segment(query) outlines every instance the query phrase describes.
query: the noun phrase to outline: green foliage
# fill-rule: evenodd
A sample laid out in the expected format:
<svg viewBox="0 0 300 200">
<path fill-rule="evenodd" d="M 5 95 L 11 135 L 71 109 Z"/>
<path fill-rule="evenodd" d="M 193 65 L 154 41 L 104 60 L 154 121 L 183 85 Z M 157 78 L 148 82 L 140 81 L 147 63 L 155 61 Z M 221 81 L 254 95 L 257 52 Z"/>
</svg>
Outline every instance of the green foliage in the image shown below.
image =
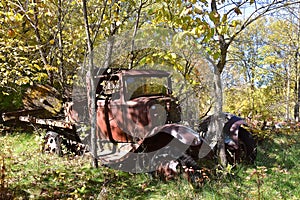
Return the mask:
<svg viewBox="0 0 300 200">
<path fill-rule="evenodd" d="M 22 107 L 22 96 L 23 92 L 22 89 L 19 88 L 18 90 L 8 90 L 10 89 L 4 90 L 4 91 L 0 89 L 0 113 L 6 111 L 10 111 L 18 109 Z M 10 93 L 7 93 L 8 92 Z"/>
<path fill-rule="evenodd" d="M 225 73 L 228 78 L 224 79 L 227 87 L 225 91 L 226 101 L 225 107 L 227 111 L 239 113 L 245 116 L 258 117 L 263 120 L 271 118 L 286 119 L 292 114 L 293 108 L 296 102 L 297 79 L 298 67 L 294 57 L 295 53 L 294 50 L 298 48 L 294 46 L 297 42 L 296 35 L 292 33 L 282 32 L 282 29 L 289 30 L 296 30 L 293 23 L 286 20 L 266 17 L 259 20 L 254 23 L 238 37 L 237 41 L 231 46 L 229 53 L 230 64 Z M 237 97 L 236 101 L 231 101 L 232 96 Z"/>
<path fill-rule="evenodd" d="M 66 85 L 70 82 L 79 63 L 83 61 L 84 45 L 85 45 L 83 37 L 84 33 L 80 28 L 82 22 L 73 19 L 74 15 L 80 8 L 67 2 L 62 9 L 64 13 L 64 19 L 62 29 L 63 39 L 62 37 L 63 53 L 63 62 L 61 66 L 61 61 L 58 57 L 61 46 L 58 42 L 58 20 L 56 16 L 58 7 L 57 3 L 52 1 L 48 2 L 41 1 L 37 3 L 14 1 L 9 1 L 0 5 L 1 10 L 0 49 L 0 78 L 1 76 L 0 86 L 2 91 L 8 93 L 7 86 L 13 89 L 23 85 L 31 85 L 35 82 L 43 83 L 47 82 L 55 85 Z M 73 28 L 76 24 L 76 29 Z M 53 82 L 51 83 L 50 77 Z"/>
<path fill-rule="evenodd" d="M 244 117 L 251 117 L 255 119 L 263 120 L 276 119 L 278 120 L 284 118 L 285 112 L 285 102 L 281 98 L 276 92 L 276 88 L 271 87 L 267 87 L 257 88 L 253 91 L 248 88 L 243 87 L 238 89 L 231 88 L 225 90 L 225 103 L 224 110 L 231 113 L 235 113 L 240 115 Z M 232 97 L 235 97 L 233 101 Z"/>
<path fill-rule="evenodd" d="M 204 58 L 209 57 L 211 62 L 215 64 L 225 60 L 221 58 L 227 50 L 225 45 L 220 43 L 222 37 L 229 43 L 243 27 L 245 29 L 244 22 L 240 17 L 243 10 L 237 3 L 226 13 L 218 12 L 211 9 L 211 2 L 205 0 L 197 1 L 191 0 L 183 2 L 179 0 L 173 1 L 166 0 L 154 1 L 106 1 L 90 0 L 88 4 L 88 16 L 90 23 L 90 28 L 94 47 L 100 45 L 110 36 L 125 32 L 133 29 L 137 21 L 138 11 L 141 7 L 139 18 L 138 28 L 153 29 L 160 27 L 166 27 L 175 31 L 171 46 L 173 51 L 164 51 L 160 49 L 144 49 L 134 53 L 133 67 L 158 63 L 167 66 L 171 70 L 179 72 L 193 88 L 205 88 L 197 94 L 210 106 L 211 101 L 208 89 L 210 85 L 205 87 L 206 82 L 198 71 L 202 71 L 204 77 L 206 72 L 197 66 L 202 65 L 210 69 Z M 60 6 L 57 1 L 39 1 L 35 3 L 28 1 L 24 2 L 13 0 L 11 1 L 2 1 L 0 5 L 0 22 L 1 26 L 0 33 L 0 91 L 4 94 L 12 96 L 4 98 L 14 101 L 19 108 L 21 93 L 12 91 L 19 91 L 19 86 L 27 86 L 36 83 L 50 83 L 62 93 L 64 88 L 71 88 L 77 72 L 83 62 L 86 55 L 86 37 L 83 22 L 81 1 L 71 1 L 65 2 Z M 280 74 L 285 74 L 284 64 L 291 64 L 297 47 L 292 45 L 297 43 L 295 35 L 289 35 L 288 31 L 281 30 L 296 30 L 295 25 L 286 20 L 276 20 L 268 22 L 264 21 L 260 22 L 259 31 L 252 27 L 237 40 L 242 42 L 237 46 L 244 46 L 244 49 L 233 47 L 239 54 L 238 59 L 251 65 L 253 75 L 247 82 L 253 80 L 261 85 L 272 84 L 279 90 L 284 87 L 285 77 L 276 76 L 270 83 L 269 79 L 275 77 L 275 73 Z M 132 59 L 130 55 L 122 55 L 116 63 L 116 67 L 129 67 Z M 241 95 L 246 94 L 259 103 L 259 98 L 266 93 L 242 89 Z M 257 49 L 256 45 L 247 43 L 255 38 L 254 33 L 263 41 L 268 44 Z M 296 65 L 291 72 L 292 88 L 297 79 Z M 249 73 L 249 67 L 241 66 L 245 69 L 239 69 L 242 75 Z M 8 100 L 4 100 L 1 108 L 9 109 Z M 169 36 L 161 38 L 162 44 L 167 43 Z M 227 105 L 231 110 L 236 112 L 235 108 L 240 106 Z M 219 7 L 226 1 L 216 1 Z M 265 66 L 262 70 L 257 69 L 256 65 Z M 155 38 L 147 43 L 160 41 Z M 265 97 L 263 101 L 274 102 Z M 243 101 L 242 107 L 250 105 Z M 277 95 L 275 99 L 279 99 L 283 97 Z M 248 1 L 251 6 L 255 1 Z M 232 14 L 239 17 L 232 18 Z M 242 58 L 247 55 L 248 60 Z M 267 24 L 268 28 L 262 29 Z M 266 72 L 272 70 L 272 74 Z M 235 76 L 235 80 L 241 78 Z M 257 108 L 254 112 L 260 112 Z M 283 56 L 279 54 L 285 52 Z M 282 113 L 281 109 L 277 112 Z M 267 31 L 271 31 L 271 35 Z M 204 110 L 208 110 L 202 106 Z"/>
</svg>

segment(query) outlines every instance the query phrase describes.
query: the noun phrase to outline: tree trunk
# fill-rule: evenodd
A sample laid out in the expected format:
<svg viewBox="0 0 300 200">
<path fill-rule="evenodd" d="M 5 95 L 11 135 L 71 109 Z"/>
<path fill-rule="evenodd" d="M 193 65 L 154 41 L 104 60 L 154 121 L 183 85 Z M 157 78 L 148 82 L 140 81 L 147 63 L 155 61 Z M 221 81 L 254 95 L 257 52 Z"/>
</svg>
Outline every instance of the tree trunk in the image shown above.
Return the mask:
<svg viewBox="0 0 300 200">
<path fill-rule="evenodd" d="M 130 54 L 131 54 L 130 58 L 129 69 L 132 69 L 133 67 L 135 57 L 134 50 L 135 43 L 135 39 L 137 32 L 139 24 L 141 11 L 144 4 L 142 1 L 143 0 L 140 0 L 140 4 L 137 12 L 137 17 L 134 28 L 133 35 L 131 43 L 131 50 Z"/>
<path fill-rule="evenodd" d="M 286 91 L 287 89 L 286 94 L 286 120 L 289 121 L 290 119 L 290 106 L 289 108 L 290 100 L 290 64 L 287 64 L 286 73 L 287 71 L 287 78 L 286 83 L 287 81 Z"/>
<path fill-rule="evenodd" d="M 61 94 L 64 95 L 64 86 L 65 72 L 63 64 L 64 59 L 63 58 L 63 45 L 62 22 L 63 19 L 62 14 L 63 16 L 62 9 L 62 0 L 58 0 L 58 21 L 57 25 L 58 33 L 58 47 L 59 49 L 58 58 L 60 62 L 59 65 L 59 72 L 61 88 Z"/>
<path fill-rule="evenodd" d="M 298 123 L 300 119 L 299 117 L 299 113 L 300 101 L 300 77 L 298 74 L 298 81 L 297 79 L 298 83 L 297 98 L 297 102 L 295 107 L 296 111 L 296 119 Z"/>
<path fill-rule="evenodd" d="M 36 0 L 33 1 L 34 5 L 34 22 L 32 22 L 33 27 L 35 31 L 36 36 L 36 40 L 39 46 L 39 49 L 40 55 L 45 66 L 49 64 L 47 58 L 46 52 L 44 51 L 42 46 L 43 46 L 41 37 L 40 32 L 38 25 L 39 21 L 37 4 Z M 53 71 L 49 70 L 47 70 L 49 80 L 49 84 L 52 86 L 53 86 L 53 82 L 54 76 Z"/>
<path fill-rule="evenodd" d="M 296 60 L 295 63 L 296 61 L 295 70 L 295 77 L 296 75 L 294 90 L 295 103 L 294 110 L 294 120 L 298 122 L 299 120 L 299 108 L 298 93 L 298 86 L 299 88 L 298 84 L 299 74 L 298 70 L 299 72 Z"/>
<path fill-rule="evenodd" d="M 215 114 L 214 121 L 212 122 L 215 127 L 216 132 L 217 136 L 217 152 L 219 156 L 220 162 L 221 165 L 225 167 L 227 165 L 227 161 L 226 156 L 224 138 L 223 131 L 224 119 L 222 114 L 223 110 L 223 96 L 221 78 L 221 73 L 217 66 L 214 66 L 214 95 L 216 100 L 215 105 Z"/>
<path fill-rule="evenodd" d="M 294 66 L 296 70 L 296 80 L 295 87 L 296 99 L 296 103 L 294 109 L 294 116 L 296 121 L 299 122 L 299 115 L 300 97 L 300 83 L 299 66 L 300 48 L 300 28 L 298 28 L 297 35 L 297 47 L 295 51 L 294 62 Z M 300 21 L 298 17 L 298 27 L 300 27 Z M 300 6 L 299 7 L 300 9 Z"/>
<path fill-rule="evenodd" d="M 229 45 L 233 41 L 233 37 L 228 43 L 226 42 L 224 34 L 220 33 L 218 30 L 218 24 L 215 24 L 216 27 L 215 30 L 218 36 L 219 41 L 218 41 L 220 49 L 220 56 L 217 65 L 216 64 L 212 65 L 214 66 L 214 88 L 215 86 L 214 95 L 216 100 L 215 105 L 215 117 L 214 124 L 217 136 L 217 151 L 219 158 L 220 164 L 224 167 L 226 167 L 227 163 L 227 162 L 224 139 L 223 130 L 224 120 L 222 116 L 223 108 L 223 96 L 221 78 L 221 74 L 224 68 L 226 63 L 226 59 Z M 218 13 L 217 5 L 217 1 L 216 0 L 212 0 L 211 3 L 211 10 L 216 13 Z"/>
<path fill-rule="evenodd" d="M 295 54 L 295 65 L 297 72 L 297 74 L 296 75 L 298 79 L 295 87 L 296 87 L 295 91 L 296 91 L 297 98 L 295 99 L 297 99 L 296 104 L 294 110 L 294 116 L 296 121 L 299 122 L 299 113 L 300 97 L 300 81 L 299 68 L 298 64 L 299 66 L 299 60 L 298 62 L 299 56 L 299 48 L 298 48 Z"/>
<path fill-rule="evenodd" d="M 93 58 L 94 60 L 93 49 L 93 45 L 91 41 L 89 26 L 88 18 L 87 15 L 87 11 L 86 0 L 83 0 L 82 3 L 83 7 L 83 11 L 85 27 L 87 37 L 88 55 L 89 64 L 88 69 L 88 75 L 90 76 L 87 76 L 88 80 L 88 100 L 90 116 L 91 128 L 91 134 L 90 149 L 92 157 L 92 163 L 93 167 L 98 167 L 97 152 L 97 146 L 96 125 L 96 107 L 95 102 L 96 98 L 95 91 L 95 84 L 93 76 L 94 68 L 94 63 Z"/>
</svg>

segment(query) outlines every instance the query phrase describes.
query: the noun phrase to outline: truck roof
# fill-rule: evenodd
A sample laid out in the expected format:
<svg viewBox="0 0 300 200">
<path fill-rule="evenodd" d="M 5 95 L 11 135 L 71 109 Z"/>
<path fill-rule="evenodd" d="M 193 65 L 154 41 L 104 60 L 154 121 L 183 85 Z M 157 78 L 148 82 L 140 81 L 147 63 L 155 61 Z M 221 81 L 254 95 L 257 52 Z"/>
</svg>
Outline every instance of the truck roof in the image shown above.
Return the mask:
<svg viewBox="0 0 300 200">
<path fill-rule="evenodd" d="M 94 70 L 97 71 L 95 78 L 100 78 L 108 75 L 112 76 L 113 75 L 132 76 L 153 76 L 164 77 L 172 75 L 170 74 L 172 73 L 162 70 L 140 70 L 136 69 L 132 70 L 126 69 L 110 69 L 112 68 L 106 69 L 101 68 L 99 69 Z"/>
<path fill-rule="evenodd" d="M 147 75 L 151 76 L 155 75 L 160 76 L 170 76 L 170 73 L 166 71 L 160 70 L 124 70 L 126 71 L 121 71 L 121 73 L 125 76 L 141 76 L 139 75 L 147 76 Z"/>
</svg>

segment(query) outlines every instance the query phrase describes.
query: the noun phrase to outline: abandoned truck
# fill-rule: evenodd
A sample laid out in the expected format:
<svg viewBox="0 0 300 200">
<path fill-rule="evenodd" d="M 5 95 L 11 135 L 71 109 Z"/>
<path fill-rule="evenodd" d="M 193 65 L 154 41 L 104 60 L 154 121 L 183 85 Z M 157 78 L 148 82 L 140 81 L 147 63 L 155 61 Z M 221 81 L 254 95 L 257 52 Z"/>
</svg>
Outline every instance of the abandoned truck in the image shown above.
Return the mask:
<svg viewBox="0 0 300 200">
<path fill-rule="evenodd" d="M 198 160 L 214 154 L 215 145 L 210 143 L 208 139 L 210 134 L 215 134 L 210 127 L 213 116 L 207 117 L 199 123 L 199 129 L 195 130 L 190 127 L 183 125 L 181 117 L 182 111 L 177 98 L 172 95 L 171 73 L 159 70 L 136 70 L 114 69 L 110 68 L 108 69 L 98 69 L 98 75 L 94 76 L 94 80 L 97 85 L 96 92 L 96 103 L 97 120 L 96 124 L 97 146 L 97 155 L 102 163 L 113 168 L 135 173 L 155 171 L 160 165 L 166 165 L 171 169 L 175 171 L 176 166 L 180 165 L 188 168 L 199 169 Z M 224 113 L 224 120 L 225 122 L 223 131 L 226 147 L 229 162 L 238 162 L 243 160 L 253 162 L 256 155 L 256 146 L 250 132 L 240 125 L 245 124 L 244 120 L 236 116 Z M 66 113 L 68 121 L 61 123 L 38 119 L 32 117 L 20 116 L 19 119 L 33 123 L 43 123 L 52 127 L 58 126 L 65 131 L 58 132 L 68 139 L 75 140 L 86 144 L 90 144 L 89 134 L 84 134 L 78 133 L 83 130 L 82 125 L 89 126 L 89 117 L 86 111 L 82 110 L 82 102 L 77 102 L 73 98 L 73 102 L 68 104 Z M 47 133 L 46 144 L 52 148 L 59 149 L 60 141 L 56 138 L 60 136 L 52 131 Z M 73 130 L 77 128 L 77 132 Z"/>
<path fill-rule="evenodd" d="M 215 134 L 210 131 L 210 125 L 212 120 L 211 116 L 204 119 L 199 125 L 199 130 L 194 130 L 189 127 L 182 125 L 182 121 L 181 117 L 182 111 L 177 98 L 172 95 L 171 73 L 159 70 L 139 70 L 101 69 L 99 75 L 94 77 L 97 84 L 96 93 L 97 124 L 98 150 L 98 155 L 102 162 L 112 167 L 131 172 L 138 172 L 153 171 L 160 165 L 169 164 L 174 161 L 189 168 L 199 168 L 197 161 L 212 154 L 215 148 L 206 139 L 209 134 Z M 236 116 L 224 113 L 224 121 L 226 122 L 224 126 L 225 142 L 227 150 L 227 154 L 229 162 L 238 162 L 242 160 L 253 162 L 256 155 L 256 145 L 250 133 L 240 125 L 245 124 L 244 120 Z"/>
</svg>

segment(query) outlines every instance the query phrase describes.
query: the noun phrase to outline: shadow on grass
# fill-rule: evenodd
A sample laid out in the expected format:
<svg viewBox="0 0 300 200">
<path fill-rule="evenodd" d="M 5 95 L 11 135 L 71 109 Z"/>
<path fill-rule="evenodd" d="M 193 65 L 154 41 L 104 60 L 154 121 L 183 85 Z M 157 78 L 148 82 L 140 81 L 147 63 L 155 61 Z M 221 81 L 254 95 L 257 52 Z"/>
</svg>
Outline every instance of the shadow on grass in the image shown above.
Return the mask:
<svg viewBox="0 0 300 200">
<path fill-rule="evenodd" d="M 256 165 L 260 166 L 264 166 L 268 168 L 276 167 L 280 166 L 282 168 L 291 169 L 299 165 L 300 149 L 299 136 L 300 135 L 296 133 L 292 134 L 281 133 L 277 133 L 272 136 L 272 138 L 265 140 L 258 146 L 258 153 L 256 163 Z"/>
</svg>

